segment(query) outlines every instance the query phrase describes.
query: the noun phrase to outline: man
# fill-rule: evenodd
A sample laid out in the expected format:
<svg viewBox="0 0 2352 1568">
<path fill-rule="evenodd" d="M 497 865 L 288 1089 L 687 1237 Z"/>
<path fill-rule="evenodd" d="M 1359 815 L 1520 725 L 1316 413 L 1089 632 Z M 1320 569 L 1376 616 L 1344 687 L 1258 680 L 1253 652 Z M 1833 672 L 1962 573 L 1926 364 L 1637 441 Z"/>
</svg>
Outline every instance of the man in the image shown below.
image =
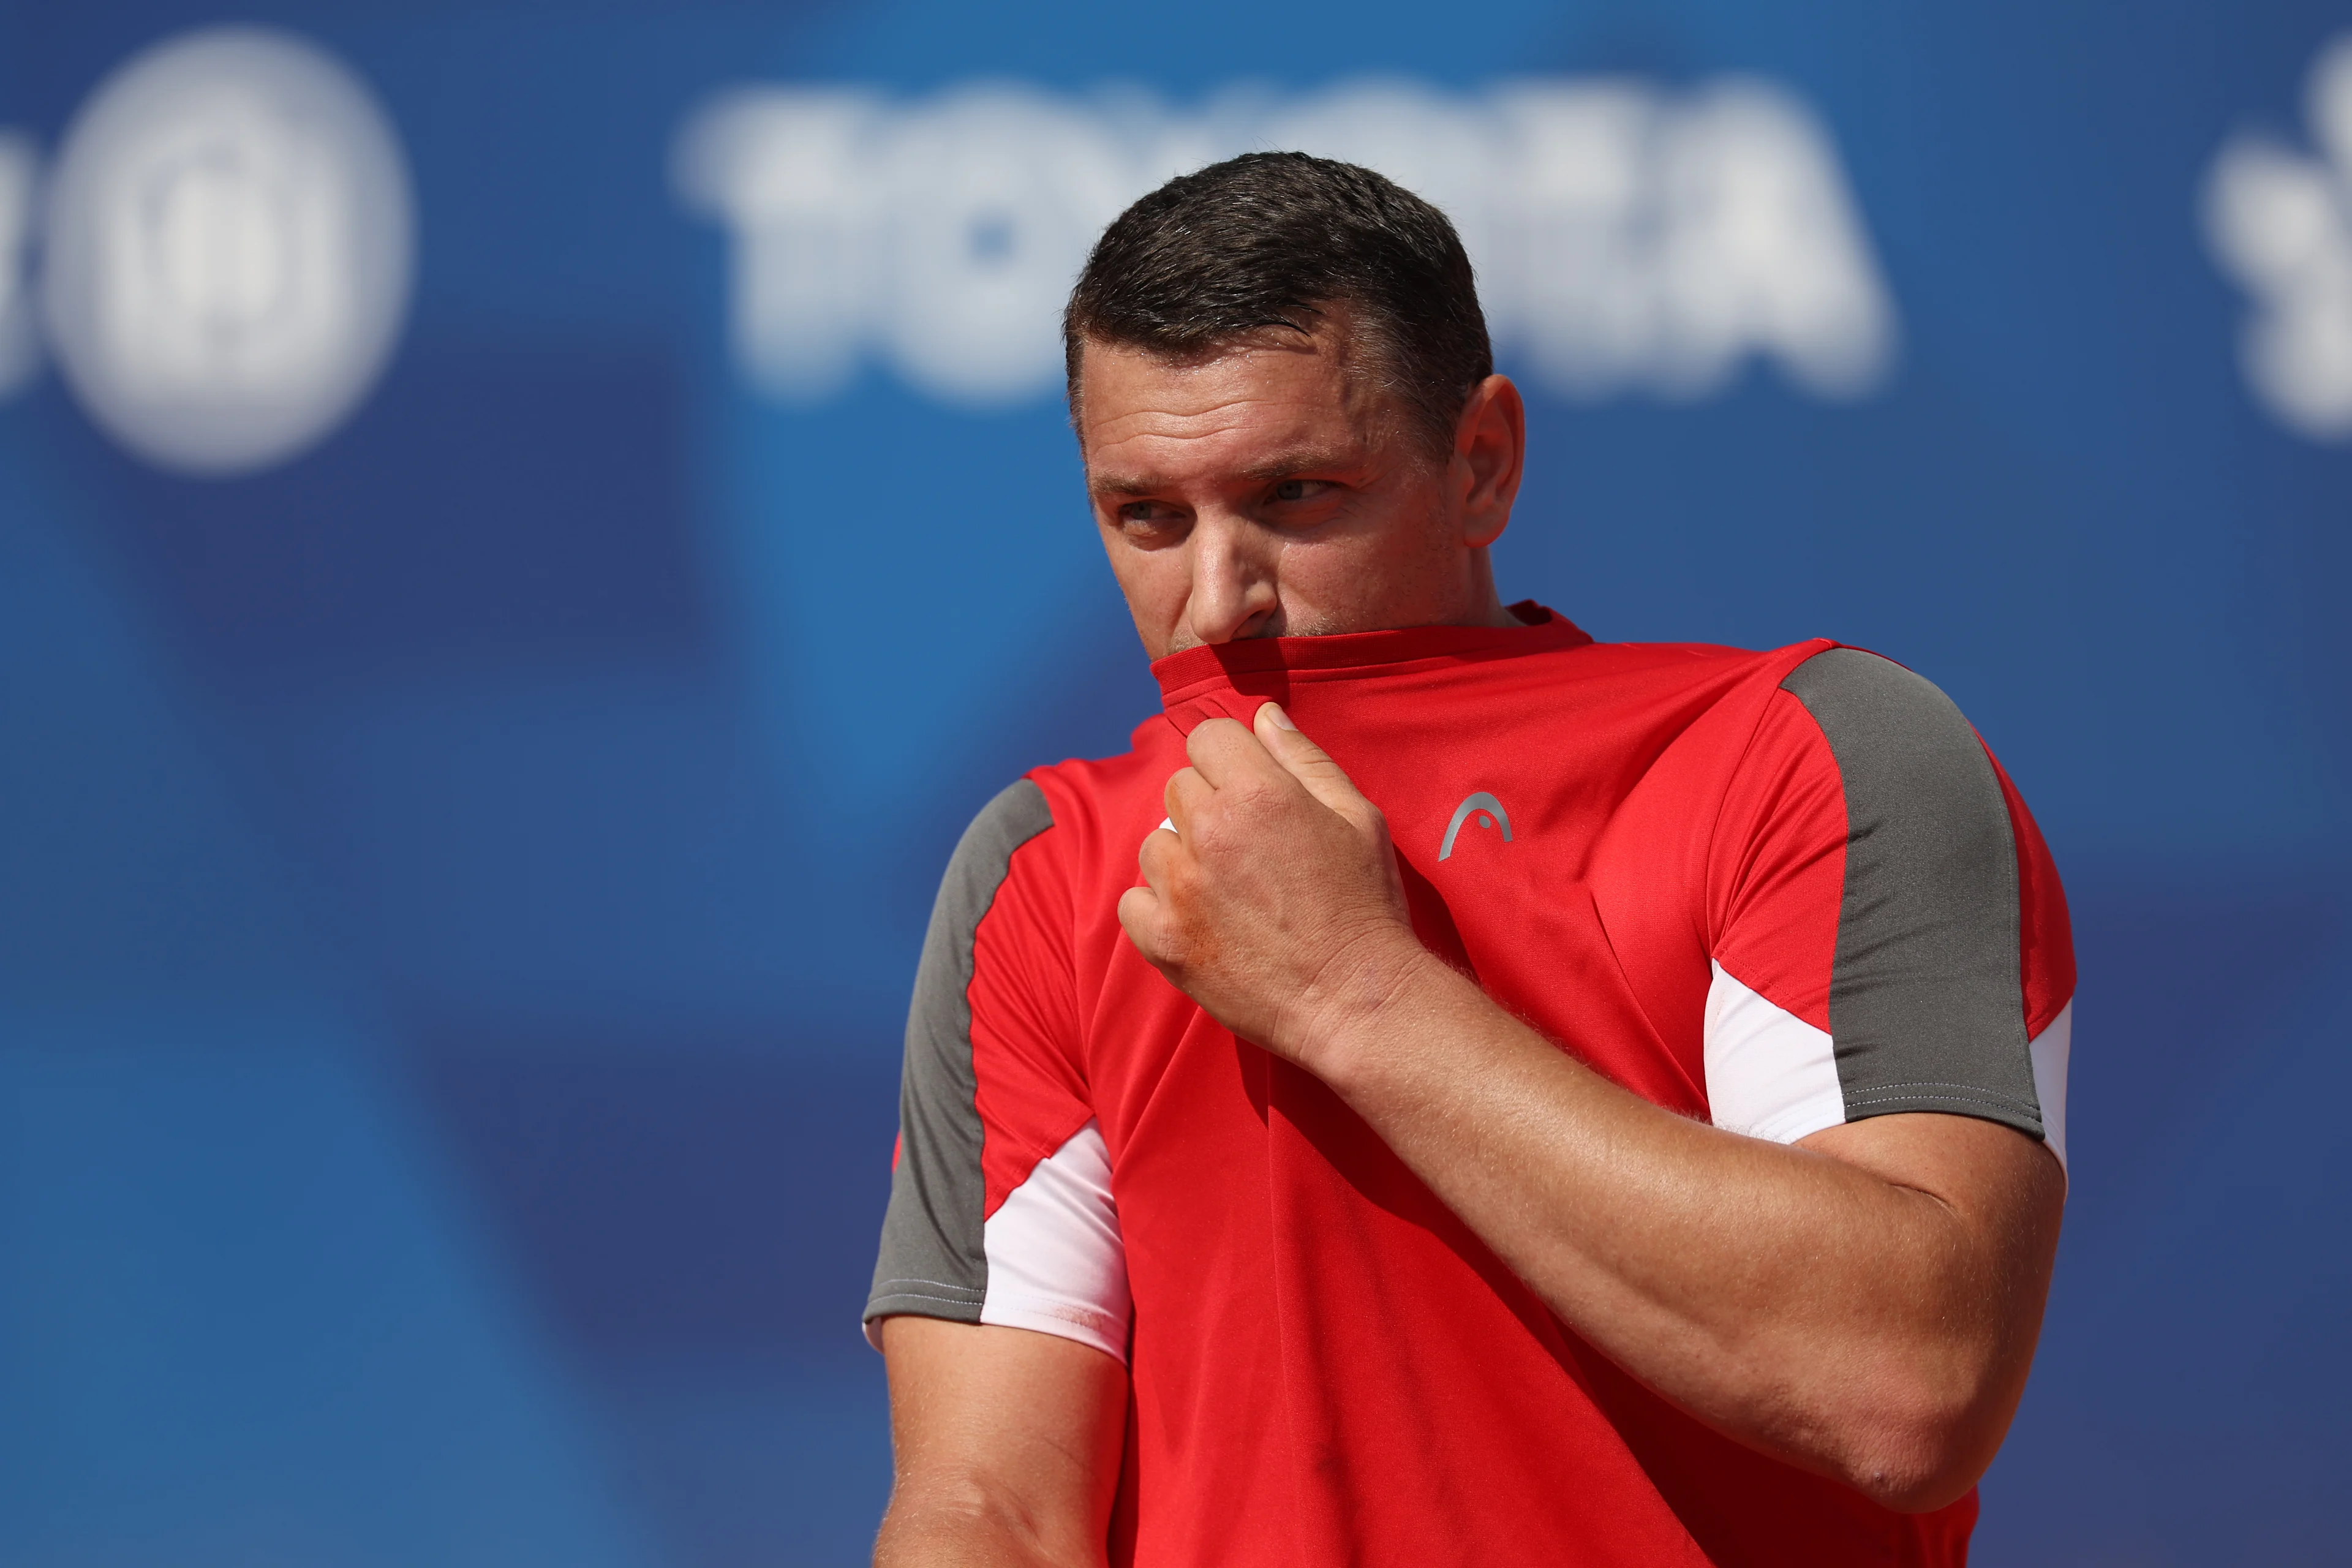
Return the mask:
<svg viewBox="0 0 2352 1568">
<path fill-rule="evenodd" d="M 1960 1563 L 1982 1474 L 2012 1416 L 2037 1335 L 2063 1202 L 2060 1119 L 2074 970 L 2062 891 L 2024 805 L 1948 700 L 1893 663 L 1821 641 L 1764 654 L 1698 646 L 1600 646 L 1549 610 L 1498 601 L 1486 552 L 1507 521 L 1525 451 L 1521 400 L 1492 366 L 1467 258 L 1441 214 L 1369 171 L 1291 154 L 1254 154 L 1171 182 L 1105 232 L 1068 307 L 1070 397 L 1097 527 L 1166 698 L 1123 757 L 1039 769 L 996 797 L 958 847 L 933 914 L 908 1034 L 900 1147 L 868 1322 L 888 1358 L 898 1477 L 877 1552 L 883 1564 Z"/>
</svg>

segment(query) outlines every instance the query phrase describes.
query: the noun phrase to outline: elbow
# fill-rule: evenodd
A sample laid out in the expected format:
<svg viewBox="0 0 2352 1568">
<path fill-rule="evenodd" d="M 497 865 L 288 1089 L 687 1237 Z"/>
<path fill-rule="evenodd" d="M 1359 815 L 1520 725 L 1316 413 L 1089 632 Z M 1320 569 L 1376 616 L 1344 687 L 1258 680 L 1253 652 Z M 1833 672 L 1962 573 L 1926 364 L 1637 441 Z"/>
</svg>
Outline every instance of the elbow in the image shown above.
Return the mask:
<svg viewBox="0 0 2352 1568">
<path fill-rule="evenodd" d="M 1934 1511 L 1960 1500 L 1976 1485 L 1996 1455 L 2015 1404 L 2015 1395 L 1980 1386 L 1918 1388 L 1888 1402 L 1853 1436 L 1843 1479 L 1880 1506 L 1906 1515 Z"/>
<path fill-rule="evenodd" d="M 1980 1478 L 1986 1466 L 1963 1457 L 1940 1454 L 1924 1454 L 1915 1458 L 1872 1466 L 1848 1478 L 1851 1484 L 1874 1502 L 1892 1511 L 1907 1514 L 1927 1513 L 1946 1507 L 1964 1497 Z"/>
</svg>

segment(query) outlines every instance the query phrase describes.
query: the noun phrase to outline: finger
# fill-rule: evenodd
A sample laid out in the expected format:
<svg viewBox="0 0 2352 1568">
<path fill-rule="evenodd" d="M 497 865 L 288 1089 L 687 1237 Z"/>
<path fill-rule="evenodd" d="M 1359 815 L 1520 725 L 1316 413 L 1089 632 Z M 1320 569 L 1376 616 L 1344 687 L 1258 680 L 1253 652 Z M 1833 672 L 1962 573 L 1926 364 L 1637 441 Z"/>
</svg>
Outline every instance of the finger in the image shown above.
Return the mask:
<svg viewBox="0 0 2352 1568">
<path fill-rule="evenodd" d="M 1266 702 L 1258 709 L 1255 717 L 1255 736 L 1268 754 L 1308 790 L 1319 803 L 1353 821 L 1362 820 L 1370 805 L 1339 764 L 1299 730 L 1277 703 Z"/>
<path fill-rule="evenodd" d="M 1163 908 L 1158 895 L 1147 888 L 1129 889 L 1121 897 L 1117 907 L 1117 915 L 1129 939 L 1141 955 L 1157 967 L 1163 963 L 1165 948 L 1160 935 Z"/>
<path fill-rule="evenodd" d="M 1175 858 L 1183 851 L 1179 834 L 1170 828 L 1161 827 L 1146 836 L 1139 848 L 1138 864 L 1147 887 L 1157 895 L 1164 893 L 1170 870 Z"/>
<path fill-rule="evenodd" d="M 1215 792 L 1196 768 L 1187 767 L 1171 775 L 1163 793 L 1163 805 L 1171 823 L 1177 833 L 1184 832 L 1192 816 Z"/>
<path fill-rule="evenodd" d="M 1269 777 L 1280 772 L 1249 728 L 1235 720 L 1218 716 L 1196 726 L 1186 740 L 1187 757 L 1212 788 L 1221 789 L 1247 777 Z"/>
</svg>

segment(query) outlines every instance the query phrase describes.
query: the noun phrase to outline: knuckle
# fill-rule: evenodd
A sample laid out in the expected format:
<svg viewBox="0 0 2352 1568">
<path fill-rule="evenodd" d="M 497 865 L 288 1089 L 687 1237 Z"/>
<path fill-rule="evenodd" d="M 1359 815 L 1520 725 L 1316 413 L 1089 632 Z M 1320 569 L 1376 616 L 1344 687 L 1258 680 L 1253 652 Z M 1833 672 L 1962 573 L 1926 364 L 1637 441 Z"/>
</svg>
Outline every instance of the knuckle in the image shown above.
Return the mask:
<svg viewBox="0 0 2352 1568">
<path fill-rule="evenodd" d="M 1247 812 L 1264 812 L 1281 797 L 1270 780 L 1252 778 L 1229 786 L 1228 793 L 1235 807 Z"/>
<path fill-rule="evenodd" d="M 1197 755 L 1202 748 L 1219 746 L 1229 739 L 1226 731 L 1240 729 L 1238 722 L 1227 717 L 1216 716 L 1204 721 L 1194 728 L 1186 740 L 1187 756 Z"/>
</svg>

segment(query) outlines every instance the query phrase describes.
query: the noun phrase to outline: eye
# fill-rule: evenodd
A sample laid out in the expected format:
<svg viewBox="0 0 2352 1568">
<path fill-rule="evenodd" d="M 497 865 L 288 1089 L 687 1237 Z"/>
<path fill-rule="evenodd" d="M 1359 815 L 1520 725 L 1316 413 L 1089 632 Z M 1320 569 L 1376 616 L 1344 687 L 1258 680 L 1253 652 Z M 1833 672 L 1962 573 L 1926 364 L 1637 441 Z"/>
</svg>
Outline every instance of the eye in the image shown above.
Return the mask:
<svg viewBox="0 0 2352 1568">
<path fill-rule="evenodd" d="M 1317 498 L 1333 488 L 1332 481 L 1294 479 L 1277 482 L 1272 489 L 1272 499 L 1277 502 L 1298 502 Z"/>
<path fill-rule="evenodd" d="M 1161 533 L 1179 525 L 1182 518 L 1176 509 L 1158 501 L 1138 500 L 1121 503 L 1116 510 L 1116 515 L 1123 530 L 1132 534 Z"/>
</svg>

